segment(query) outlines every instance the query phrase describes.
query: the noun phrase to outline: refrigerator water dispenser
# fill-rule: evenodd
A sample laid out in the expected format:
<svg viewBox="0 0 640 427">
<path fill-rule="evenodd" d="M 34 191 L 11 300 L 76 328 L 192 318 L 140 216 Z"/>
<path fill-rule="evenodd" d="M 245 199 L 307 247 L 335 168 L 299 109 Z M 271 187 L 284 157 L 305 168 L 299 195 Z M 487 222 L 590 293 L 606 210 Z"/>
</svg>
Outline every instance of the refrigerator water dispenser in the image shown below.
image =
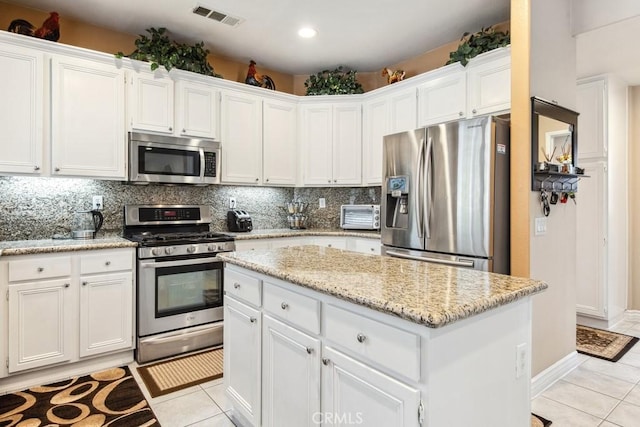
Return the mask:
<svg viewBox="0 0 640 427">
<path fill-rule="evenodd" d="M 393 228 L 402 228 L 406 229 L 408 226 L 408 215 L 409 211 L 408 200 L 408 176 L 393 176 L 387 178 L 386 185 L 386 205 L 387 211 L 385 216 L 386 220 L 386 227 Z"/>
</svg>

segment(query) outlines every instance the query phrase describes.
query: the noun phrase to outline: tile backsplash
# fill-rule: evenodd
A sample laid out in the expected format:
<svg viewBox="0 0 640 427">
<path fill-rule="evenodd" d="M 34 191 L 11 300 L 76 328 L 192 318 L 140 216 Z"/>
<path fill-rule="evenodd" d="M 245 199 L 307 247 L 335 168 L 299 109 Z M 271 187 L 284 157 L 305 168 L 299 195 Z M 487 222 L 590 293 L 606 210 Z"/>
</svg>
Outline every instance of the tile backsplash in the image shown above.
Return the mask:
<svg viewBox="0 0 640 427">
<path fill-rule="evenodd" d="M 248 211 L 252 217 L 254 229 L 288 228 L 284 206 L 294 198 L 309 202 L 310 228 L 339 228 L 339 205 L 349 203 L 380 203 L 380 187 L 336 188 L 295 188 L 251 187 L 218 185 L 205 187 L 187 186 L 137 186 L 114 181 L 104 181 L 85 179 L 15 177 L 0 177 L 0 240 L 48 239 L 55 234 L 69 234 L 74 212 L 91 209 L 92 195 L 102 195 L 104 199 L 104 225 L 99 235 L 120 235 L 122 231 L 124 206 L 131 204 L 202 204 L 211 205 L 213 214 L 212 231 L 226 231 L 226 216 L 230 196 L 237 199 L 237 208 Z M 319 209 L 318 198 L 326 198 L 326 208 Z"/>
</svg>

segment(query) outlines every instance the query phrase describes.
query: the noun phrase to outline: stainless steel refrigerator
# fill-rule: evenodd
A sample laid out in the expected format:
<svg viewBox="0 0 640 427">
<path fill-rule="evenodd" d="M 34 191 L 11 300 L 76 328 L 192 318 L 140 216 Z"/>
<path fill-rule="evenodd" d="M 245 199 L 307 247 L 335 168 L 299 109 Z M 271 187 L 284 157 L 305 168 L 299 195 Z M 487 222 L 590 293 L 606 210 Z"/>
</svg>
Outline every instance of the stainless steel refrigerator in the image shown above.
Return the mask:
<svg viewBox="0 0 640 427">
<path fill-rule="evenodd" d="M 507 274 L 510 272 L 509 245 L 510 228 L 509 183 L 510 124 L 508 115 L 482 117 L 437 125 L 406 132 L 384 136 L 383 155 L 382 222 L 381 231 L 384 255 L 420 260 Z"/>
</svg>

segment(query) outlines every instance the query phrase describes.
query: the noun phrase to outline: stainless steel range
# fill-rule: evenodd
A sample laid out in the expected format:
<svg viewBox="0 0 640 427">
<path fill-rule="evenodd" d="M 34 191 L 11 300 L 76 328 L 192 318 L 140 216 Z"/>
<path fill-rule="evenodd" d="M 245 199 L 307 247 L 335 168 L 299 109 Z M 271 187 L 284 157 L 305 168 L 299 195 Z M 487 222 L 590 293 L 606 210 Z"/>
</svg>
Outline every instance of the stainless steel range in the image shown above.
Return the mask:
<svg viewBox="0 0 640 427">
<path fill-rule="evenodd" d="M 216 258 L 217 253 L 235 250 L 234 237 L 225 234 L 210 232 L 211 214 L 209 206 L 199 205 L 130 205 L 125 207 L 124 237 L 139 243 L 137 259 L 137 353 L 136 360 L 140 363 L 222 344 L 223 330 L 223 263 Z"/>
</svg>

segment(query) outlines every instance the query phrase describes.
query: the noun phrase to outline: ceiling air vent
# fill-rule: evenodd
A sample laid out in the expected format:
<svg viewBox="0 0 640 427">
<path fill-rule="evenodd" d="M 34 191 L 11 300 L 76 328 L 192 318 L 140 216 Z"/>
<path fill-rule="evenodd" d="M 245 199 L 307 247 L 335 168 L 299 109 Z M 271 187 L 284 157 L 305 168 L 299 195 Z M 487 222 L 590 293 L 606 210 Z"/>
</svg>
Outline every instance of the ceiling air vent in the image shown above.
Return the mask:
<svg viewBox="0 0 640 427">
<path fill-rule="evenodd" d="M 243 20 L 243 19 L 229 15 L 223 12 L 209 9 L 209 8 L 199 5 L 198 5 L 193 9 L 193 13 L 201 16 L 206 17 L 230 26 L 234 27 L 240 24 Z"/>
</svg>

